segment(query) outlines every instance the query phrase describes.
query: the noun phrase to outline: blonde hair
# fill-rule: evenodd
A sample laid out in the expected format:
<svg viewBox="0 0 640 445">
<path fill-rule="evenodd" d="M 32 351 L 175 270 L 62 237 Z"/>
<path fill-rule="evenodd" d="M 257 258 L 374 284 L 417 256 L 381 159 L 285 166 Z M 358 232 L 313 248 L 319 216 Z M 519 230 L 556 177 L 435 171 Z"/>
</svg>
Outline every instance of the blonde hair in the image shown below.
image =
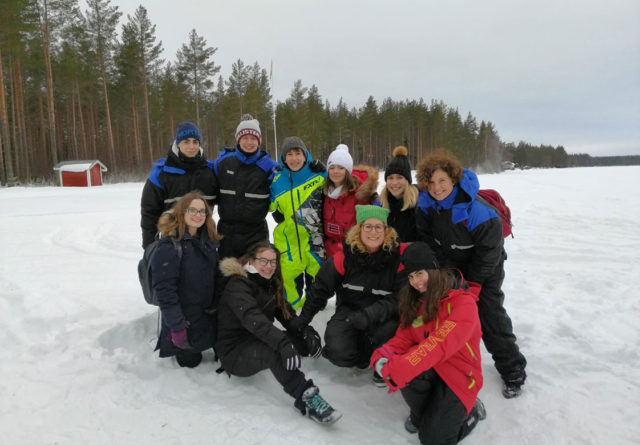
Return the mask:
<svg viewBox="0 0 640 445">
<path fill-rule="evenodd" d="M 186 230 L 185 213 L 193 200 L 200 200 L 204 203 L 207 213 L 204 226 L 210 239 L 213 240 L 219 240 L 223 237 L 217 233 L 216 226 L 212 216 L 212 210 L 203 195 L 198 192 L 190 192 L 179 199 L 170 210 L 164 212 L 159 219 L 157 226 L 159 232 L 162 238 L 171 236 L 175 241 L 179 241 L 183 239 Z"/>
<path fill-rule="evenodd" d="M 353 252 L 356 249 L 363 253 L 368 252 L 361 240 L 361 227 L 364 221 L 352 227 L 347 233 L 345 237 L 345 243 L 350 247 Z M 398 246 L 398 235 L 394 228 L 393 228 L 385 224 L 384 241 L 383 239 L 382 250 L 391 251 L 394 247 Z"/>
<path fill-rule="evenodd" d="M 416 187 L 415 187 L 407 181 L 401 197 L 403 204 L 401 211 L 416 207 L 418 200 L 418 195 L 419 193 Z M 386 185 L 381 192 L 379 198 L 383 208 L 390 209 L 389 202 L 389 192 Z"/>
</svg>

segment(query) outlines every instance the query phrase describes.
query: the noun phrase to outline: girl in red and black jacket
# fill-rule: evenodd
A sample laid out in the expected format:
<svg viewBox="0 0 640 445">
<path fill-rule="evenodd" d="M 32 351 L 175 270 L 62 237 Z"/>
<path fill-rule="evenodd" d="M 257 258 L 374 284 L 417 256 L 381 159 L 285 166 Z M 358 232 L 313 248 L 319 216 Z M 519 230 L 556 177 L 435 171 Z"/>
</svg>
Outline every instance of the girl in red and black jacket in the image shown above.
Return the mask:
<svg viewBox="0 0 640 445">
<path fill-rule="evenodd" d="M 410 415 L 404 427 L 411 433 L 419 432 L 421 444 L 455 444 L 468 434 L 487 414 L 477 395 L 483 383 L 481 368 L 480 341 L 482 335 L 476 302 L 480 288 L 476 283 L 464 283 L 458 271 L 437 269 L 437 261 L 426 244 L 418 241 L 405 249 L 402 259 L 410 283 L 400 292 L 399 299 L 400 326 L 394 337 L 372 354 L 371 365 L 383 378 L 392 392 L 400 390 L 410 409 Z"/>
<path fill-rule="evenodd" d="M 378 173 L 373 167 L 362 165 L 353 166 L 353 161 L 346 144 L 339 144 L 329 157 L 327 163 L 328 171 L 323 190 L 324 194 L 323 214 L 326 258 L 332 258 L 340 249 L 348 230 L 356 224 L 356 213 L 355 206 L 372 204 L 377 200 Z"/>
</svg>

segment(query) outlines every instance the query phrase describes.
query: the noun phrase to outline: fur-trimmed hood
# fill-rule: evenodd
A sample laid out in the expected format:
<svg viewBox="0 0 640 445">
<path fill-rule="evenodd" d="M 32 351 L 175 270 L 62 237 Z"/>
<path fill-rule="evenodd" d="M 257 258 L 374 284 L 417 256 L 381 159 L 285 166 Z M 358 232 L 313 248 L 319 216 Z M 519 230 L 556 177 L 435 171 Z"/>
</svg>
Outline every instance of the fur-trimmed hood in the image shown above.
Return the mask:
<svg viewBox="0 0 640 445">
<path fill-rule="evenodd" d="M 378 181 L 378 171 L 374 168 L 367 165 L 360 164 L 353 167 L 352 175 L 356 176 L 360 180 L 361 184 L 356 192 L 355 196 L 358 201 L 365 202 L 372 202 L 377 195 Z"/>
<path fill-rule="evenodd" d="M 244 277 L 248 277 L 248 273 L 244 267 L 237 258 L 231 257 L 227 257 L 219 262 L 219 268 L 224 277 L 230 277 L 236 275 Z"/>
</svg>

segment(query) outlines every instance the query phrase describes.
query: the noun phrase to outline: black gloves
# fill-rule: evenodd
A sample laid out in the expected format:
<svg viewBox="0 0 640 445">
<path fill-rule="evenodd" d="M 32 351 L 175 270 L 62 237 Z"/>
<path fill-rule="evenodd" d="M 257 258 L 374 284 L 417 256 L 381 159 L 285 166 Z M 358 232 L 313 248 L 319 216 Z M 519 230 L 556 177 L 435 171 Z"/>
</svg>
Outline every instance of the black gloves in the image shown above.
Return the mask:
<svg viewBox="0 0 640 445">
<path fill-rule="evenodd" d="M 317 173 L 322 173 L 326 171 L 326 167 L 322 162 L 317 159 L 313 159 L 309 164 L 309 168 L 312 172 Z"/>
<path fill-rule="evenodd" d="M 272 216 L 275 222 L 278 224 L 282 223 L 284 220 L 284 215 L 280 212 L 277 210 L 273 212 L 272 211 Z"/>
<path fill-rule="evenodd" d="M 312 326 L 308 325 L 304 329 L 303 327 L 302 335 L 310 356 L 314 358 L 319 357 L 322 351 L 322 344 L 320 336 L 316 330 Z"/>
<path fill-rule="evenodd" d="M 368 318 L 364 312 L 360 311 L 355 311 L 351 313 L 348 316 L 345 321 L 349 323 L 359 330 L 366 330 L 369 324 Z"/>
<path fill-rule="evenodd" d="M 302 317 L 294 315 L 289 321 L 288 324 L 287 328 L 292 331 L 297 335 L 303 334 L 304 327 L 305 328 L 308 324 L 309 323 L 302 318 Z"/>
<path fill-rule="evenodd" d="M 280 341 L 278 347 L 278 351 L 281 355 L 283 367 L 288 371 L 293 371 L 297 369 L 301 366 L 301 357 L 299 353 L 295 347 L 287 337 Z"/>
</svg>

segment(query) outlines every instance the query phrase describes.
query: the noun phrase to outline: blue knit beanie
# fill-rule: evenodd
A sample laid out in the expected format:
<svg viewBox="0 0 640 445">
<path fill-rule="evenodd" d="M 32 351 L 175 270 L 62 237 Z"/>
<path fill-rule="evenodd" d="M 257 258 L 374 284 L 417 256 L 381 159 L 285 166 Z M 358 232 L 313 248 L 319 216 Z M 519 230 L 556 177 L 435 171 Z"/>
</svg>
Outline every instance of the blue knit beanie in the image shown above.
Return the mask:
<svg viewBox="0 0 640 445">
<path fill-rule="evenodd" d="M 177 146 L 181 141 L 191 138 L 193 138 L 201 142 L 201 135 L 197 126 L 190 122 L 183 122 L 178 125 L 176 134 L 175 142 Z"/>
</svg>

